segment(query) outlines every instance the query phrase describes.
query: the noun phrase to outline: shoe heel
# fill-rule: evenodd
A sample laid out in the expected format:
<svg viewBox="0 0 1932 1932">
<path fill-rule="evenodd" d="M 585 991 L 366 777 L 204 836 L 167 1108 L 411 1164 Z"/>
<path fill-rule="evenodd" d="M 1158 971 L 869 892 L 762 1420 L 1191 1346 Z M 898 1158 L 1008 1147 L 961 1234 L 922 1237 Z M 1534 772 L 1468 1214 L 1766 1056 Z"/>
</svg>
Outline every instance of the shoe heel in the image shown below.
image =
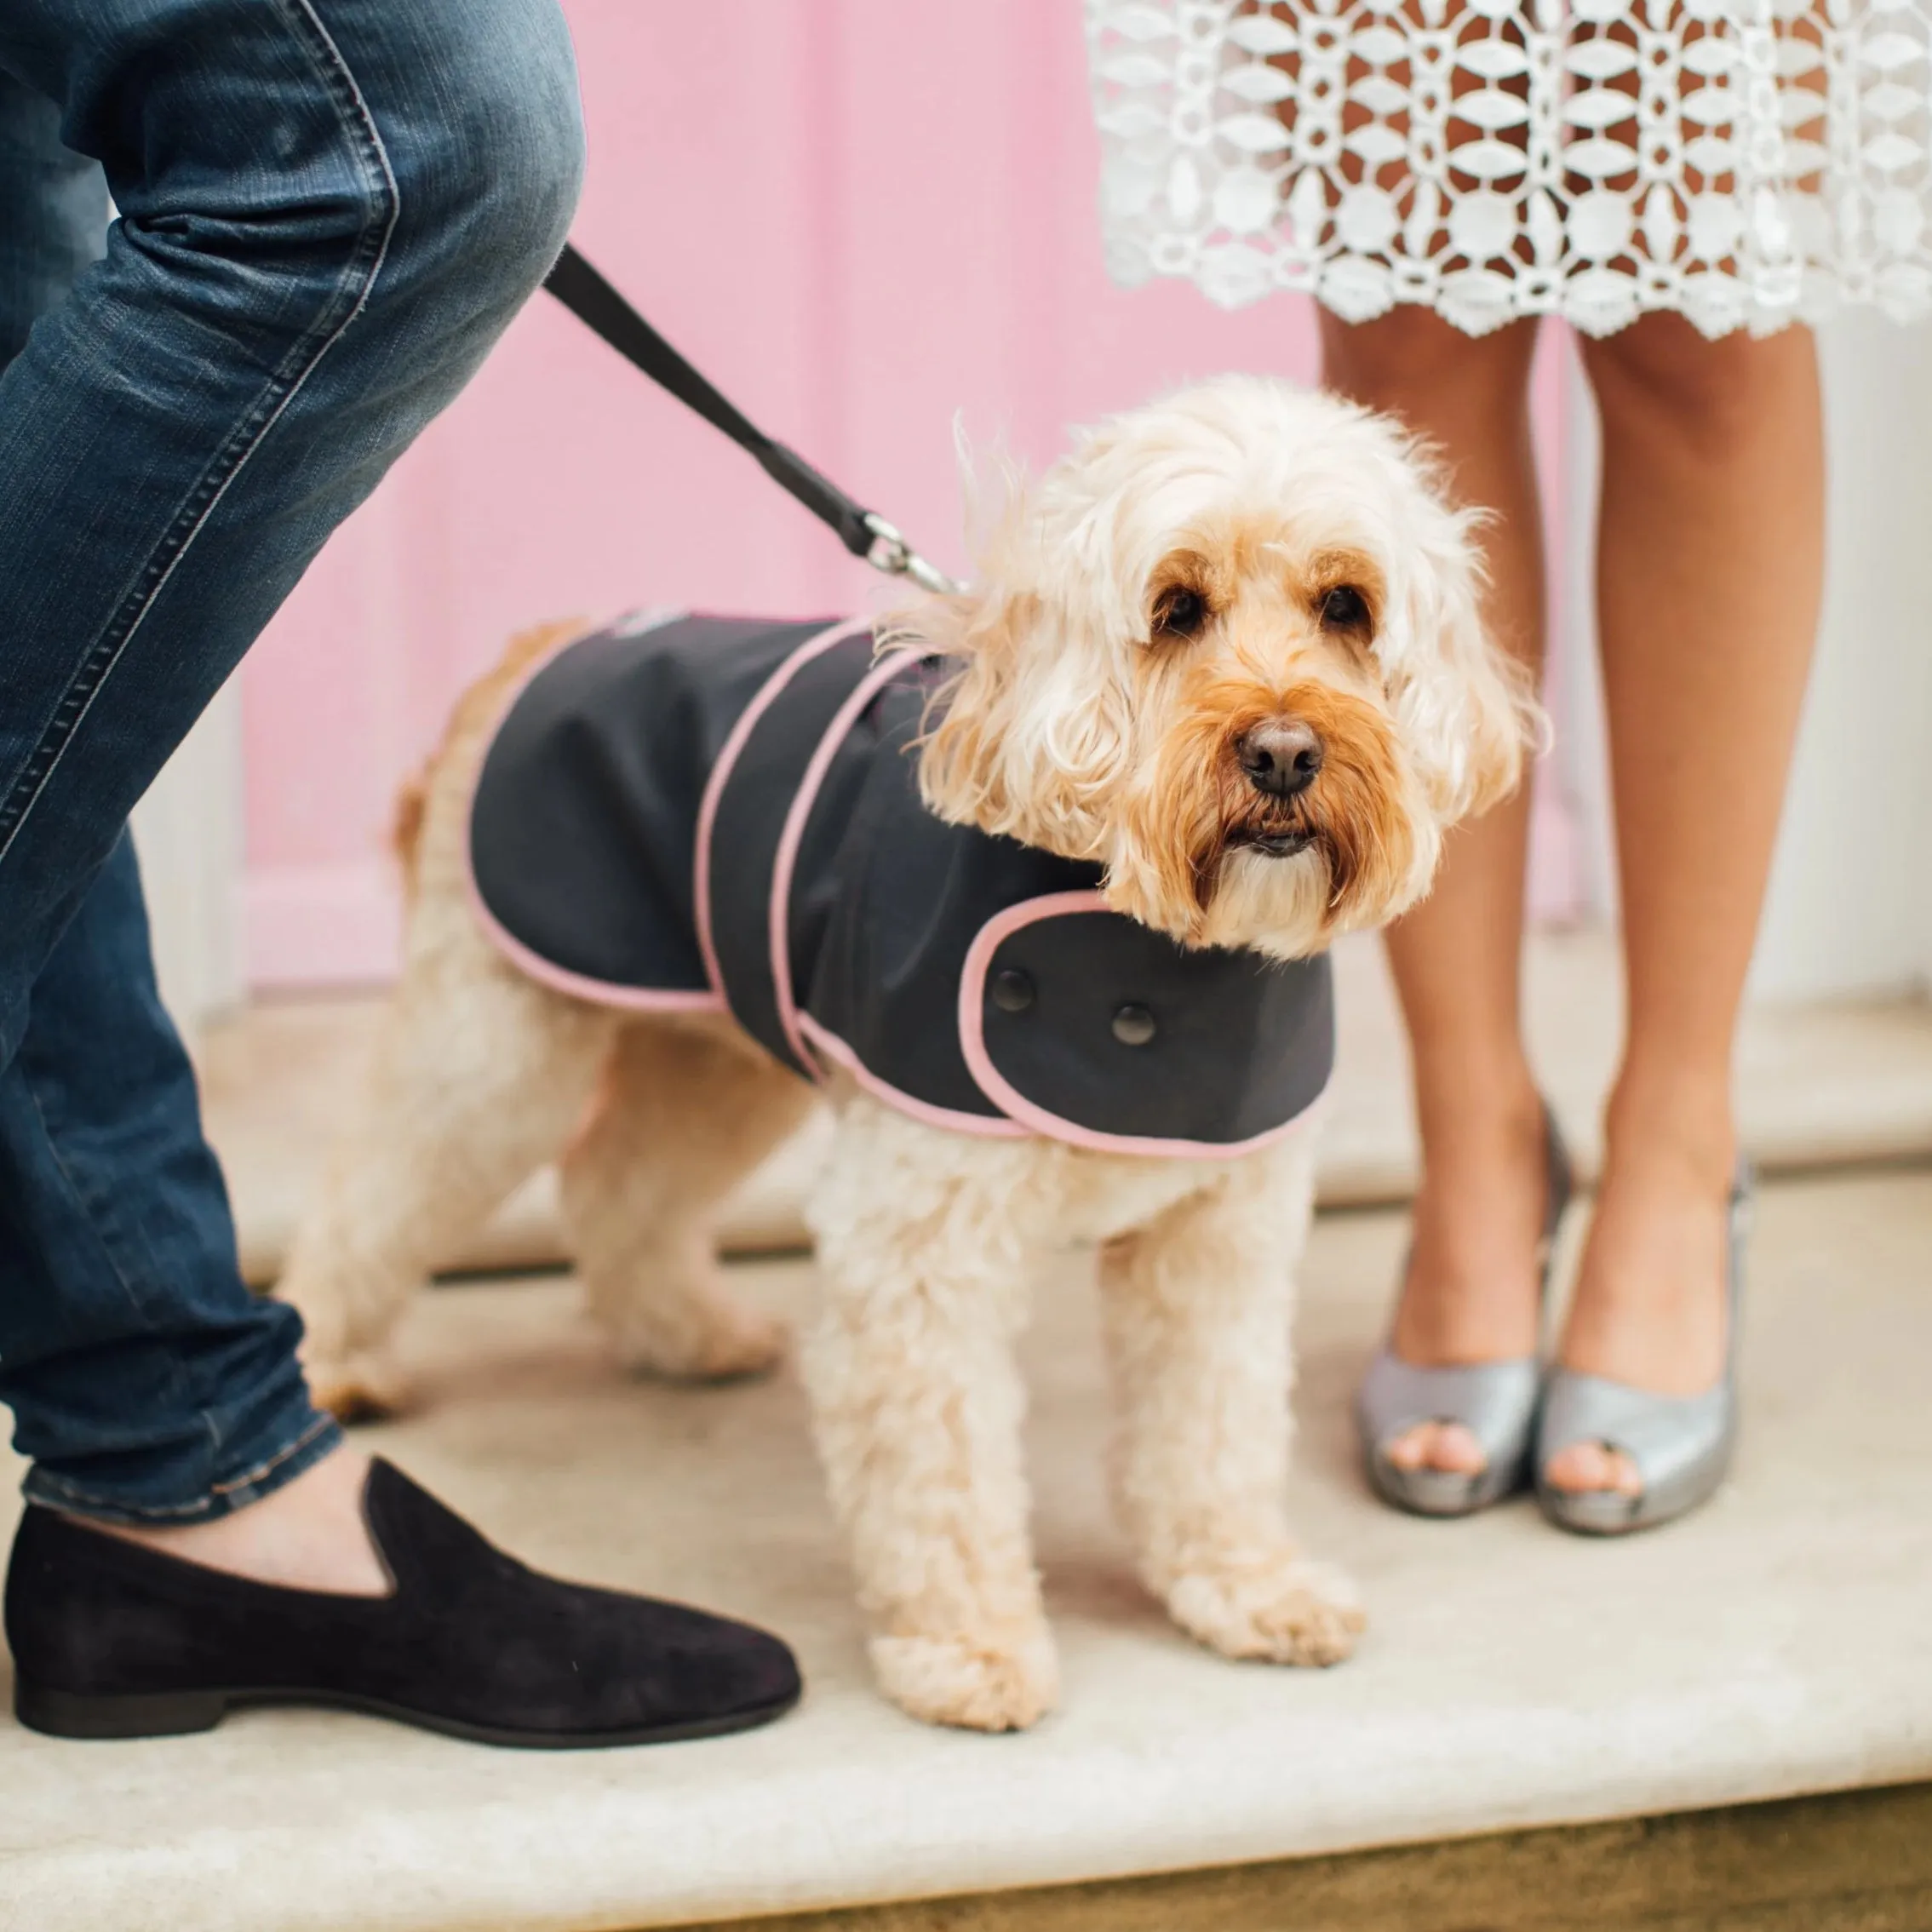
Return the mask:
<svg viewBox="0 0 1932 1932">
<path fill-rule="evenodd" d="M 78 1694 L 45 1688 L 20 1678 L 15 1681 L 14 1711 L 21 1724 L 43 1734 L 72 1739 L 130 1739 L 185 1734 L 212 1729 L 221 1721 L 229 1706 L 224 1692 L 184 1692 L 111 1695 Z"/>
</svg>

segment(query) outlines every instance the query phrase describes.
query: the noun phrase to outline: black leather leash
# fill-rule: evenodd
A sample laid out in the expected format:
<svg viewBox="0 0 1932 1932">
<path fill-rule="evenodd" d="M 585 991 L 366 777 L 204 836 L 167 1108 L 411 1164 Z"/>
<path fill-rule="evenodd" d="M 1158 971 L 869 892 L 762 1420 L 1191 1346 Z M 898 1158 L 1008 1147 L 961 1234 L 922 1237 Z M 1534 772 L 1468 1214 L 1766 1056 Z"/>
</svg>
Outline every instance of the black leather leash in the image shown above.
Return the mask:
<svg viewBox="0 0 1932 1932">
<path fill-rule="evenodd" d="M 960 588 L 915 551 L 891 522 L 859 505 L 798 454 L 760 431 L 642 317 L 574 246 L 566 245 L 545 283 L 546 289 L 604 341 L 651 379 L 748 452 L 771 478 L 836 532 L 847 550 L 888 575 L 903 575 L 934 593 L 951 593 Z"/>
</svg>

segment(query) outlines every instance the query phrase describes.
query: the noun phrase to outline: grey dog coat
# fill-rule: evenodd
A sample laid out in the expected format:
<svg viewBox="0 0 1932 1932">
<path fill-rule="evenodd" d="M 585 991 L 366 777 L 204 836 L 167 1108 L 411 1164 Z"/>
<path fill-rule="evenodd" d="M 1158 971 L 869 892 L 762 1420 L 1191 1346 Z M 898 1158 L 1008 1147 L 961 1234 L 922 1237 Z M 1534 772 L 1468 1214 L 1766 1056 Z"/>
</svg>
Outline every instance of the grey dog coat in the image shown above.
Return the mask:
<svg viewBox="0 0 1932 1932">
<path fill-rule="evenodd" d="M 874 1095 L 923 1120 L 974 1133 L 1031 1134 L 1121 1152 L 1194 1157 L 1241 1153 L 1287 1130 L 1322 1092 L 1333 1067 L 1335 1022 L 1327 956 L 1284 965 L 1230 949 L 1190 949 L 1104 907 L 1100 869 L 937 819 L 920 800 L 914 750 L 942 668 L 907 651 L 880 656 L 867 626 L 686 616 L 632 619 L 575 640 L 544 662 L 511 702 L 487 749 L 472 805 L 469 850 L 475 903 L 488 932 L 524 972 L 574 996 L 632 1010 L 724 1010 L 779 1061 L 808 1080 L 842 1069 Z"/>
</svg>

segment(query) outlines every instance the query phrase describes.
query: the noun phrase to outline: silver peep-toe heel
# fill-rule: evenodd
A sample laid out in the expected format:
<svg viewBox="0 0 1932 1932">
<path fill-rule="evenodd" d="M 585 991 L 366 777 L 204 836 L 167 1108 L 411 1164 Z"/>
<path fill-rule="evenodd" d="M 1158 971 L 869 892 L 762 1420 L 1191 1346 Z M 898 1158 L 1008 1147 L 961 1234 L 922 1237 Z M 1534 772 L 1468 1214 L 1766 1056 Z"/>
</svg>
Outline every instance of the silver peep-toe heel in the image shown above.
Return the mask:
<svg viewBox="0 0 1932 1932">
<path fill-rule="evenodd" d="M 1370 1365 L 1356 1395 L 1356 1419 L 1370 1483 L 1385 1501 L 1403 1511 L 1436 1517 L 1472 1514 L 1526 1485 L 1541 1379 L 1537 1355 L 1459 1367 L 1419 1367 L 1403 1362 L 1385 1342 Z M 1404 1470 L 1388 1460 L 1387 1447 L 1406 1430 L 1424 1422 L 1455 1423 L 1469 1430 L 1484 1453 L 1484 1467 L 1474 1476 L 1427 1469 Z M 1540 1252 L 1539 1311 L 1547 1292 L 1556 1234 L 1574 1189 L 1573 1167 L 1553 1115 L 1545 1106 L 1546 1213 Z"/>
<path fill-rule="evenodd" d="M 1730 1195 L 1726 1258 L 1727 1331 L 1724 1366 L 1714 1385 L 1688 1398 L 1661 1396 L 1608 1379 L 1555 1367 L 1547 1379 L 1536 1447 L 1536 1491 L 1544 1514 L 1556 1526 L 1580 1534 L 1612 1536 L 1656 1527 L 1686 1513 L 1708 1499 L 1728 1473 L 1734 1445 L 1738 1413 L 1736 1376 L 1745 1244 L 1753 1192 L 1753 1176 L 1747 1162 L 1740 1158 Z M 1634 1462 L 1643 1486 L 1636 1496 L 1602 1490 L 1568 1491 L 1549 1484 L 1544 1472 L 1564 1448 L 1587 1441 L 1624 1453 Z"/>
</svg>

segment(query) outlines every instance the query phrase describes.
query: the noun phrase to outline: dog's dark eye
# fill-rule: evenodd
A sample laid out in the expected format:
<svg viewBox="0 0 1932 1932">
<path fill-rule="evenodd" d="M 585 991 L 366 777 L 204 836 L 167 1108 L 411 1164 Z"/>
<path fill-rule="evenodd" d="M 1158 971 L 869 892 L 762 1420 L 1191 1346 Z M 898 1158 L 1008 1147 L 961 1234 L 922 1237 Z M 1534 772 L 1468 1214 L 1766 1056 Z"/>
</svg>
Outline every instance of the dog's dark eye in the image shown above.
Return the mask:
<svg viewBox="0 0 1932 1932">
<path fill-rule="evenodd" d="M 1321 621 L 1325 628 L 1333 629 L 1358 629 L 1367 624 L 1369 615 L 1367 601 L 1361 591 L 1351 585 L 1337 586 L 1327 593 L 1321 606 Z"/>
<path fill-rule="evenodd" d="M 1207 599 L 1200 592 L 1185 586 L 1175 586 L 1163 591 L 1155 600 L 1153 616 L 1153 630 L 1155 636 L 1190 639 L 1198 636 L 1208 620 L 1209 608 Z"/>
</svg>

